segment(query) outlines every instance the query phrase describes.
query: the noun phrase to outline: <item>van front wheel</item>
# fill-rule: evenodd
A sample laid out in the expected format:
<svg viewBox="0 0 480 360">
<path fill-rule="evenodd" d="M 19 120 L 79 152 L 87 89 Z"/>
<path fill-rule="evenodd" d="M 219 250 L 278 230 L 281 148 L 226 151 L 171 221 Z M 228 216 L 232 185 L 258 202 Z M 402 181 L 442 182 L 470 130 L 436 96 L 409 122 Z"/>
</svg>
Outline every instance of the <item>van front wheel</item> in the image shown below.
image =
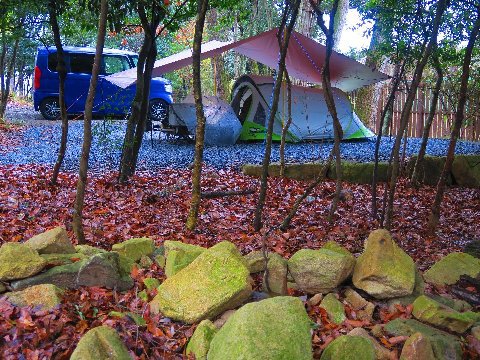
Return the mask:
<svg viewBox="0 0 480 360">
<path fill-rule="evenodd" d="M 55 120 L 59 119 L 60 115 L 60 111 L 59 102 L 58 98 L 45 98 L 41 103 L 39 109 L 40 107 L 40 112 L 44 118 L 44 119 L 49 120 Z"/>
<path fill-rule="evenodd" d="M 165 100 L 161 99 L 152 99 L 149 103 L 149 110 L 147 120 L 147 127 L 146 125 L 147 130 L 150 130 L 152 126 L 152 122 L 161 122 L 163 126 L 168 125 L 168 115 L 169 105 Z"/>
</svg>

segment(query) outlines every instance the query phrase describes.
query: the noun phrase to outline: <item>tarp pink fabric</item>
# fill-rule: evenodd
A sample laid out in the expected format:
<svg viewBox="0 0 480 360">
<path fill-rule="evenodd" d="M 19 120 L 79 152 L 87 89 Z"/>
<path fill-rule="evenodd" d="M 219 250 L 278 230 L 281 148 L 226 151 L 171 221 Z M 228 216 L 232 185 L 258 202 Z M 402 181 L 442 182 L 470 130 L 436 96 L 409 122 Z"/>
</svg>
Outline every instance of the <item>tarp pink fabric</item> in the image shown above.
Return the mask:
<svg viewBox="0 0 480 360">
<path fill-rule="evenodd" d="M 276 69 L 278 65 L 279 55 L 279 48 L 277 34 L 279 29 L 275 28 L 264 33 L 235 42 L 228 42 L 212 41 L 202 44 L 201 51 L 201 58 L 206 59 L 220 54 L 230 49 L 270 67 Z M 289 75 L 295 78 L 312 83 L 321 84 L 321 71 L 326 55 L 326 47 L 311 39 L 299 33 L 294 31 L 290 39 L 286 59 L 286 65 Z M 344 55 L 334 52 L 331 57 L 330 68 L 332 86 L 347 92 L 381 81 L 388 79 L 387 75 L 372 69 Z M 188 49 L 155 62 L 153 76 L 156 77 L 192 64 L 192 51 Z M 125 71 L 110 75 L 105 79 L 123 88 L 133 84 L 136 80 L 136 67 Z"/>
</svg>

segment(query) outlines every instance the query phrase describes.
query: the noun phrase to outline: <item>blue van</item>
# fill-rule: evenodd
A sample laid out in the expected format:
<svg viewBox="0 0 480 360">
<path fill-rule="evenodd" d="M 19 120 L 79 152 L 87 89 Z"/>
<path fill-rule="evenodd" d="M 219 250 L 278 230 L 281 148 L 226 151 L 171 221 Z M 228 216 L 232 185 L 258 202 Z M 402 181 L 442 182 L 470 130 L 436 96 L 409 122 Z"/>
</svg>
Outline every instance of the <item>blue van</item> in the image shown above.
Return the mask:
<svg viewBox="0 0 480 360">
<path fill-rule="evenodd" d="M 138 55 L 132 52 L 109 49 L 104 49 L 94 102 L 94 114 L 98 116 L 106 116 L 123 117 L 130 112 L 130 107 L 136 91 L 136 84 L 123 89 L 105 80 L 105 76 L 135 67 L 138 60 Z M 34 72 L 34 107 L 36 111 L 40 111 L 43 117 L 48 120 L 54 120 L 60 118 L 59 99 L 59 79 L 56 71 L 57 63 L 56 47 L 38 47 Z M 95 48 L 83 47 L 64 47 L 67 72 L 65 87 L 65 101 L 67 109 L 67 114 L 82 114 L 85 108 L 94 60 Z M 168 121 L 168 107 L 173 101 L 171 83 L 165 78 L 152 78 L 151 83 L 149 102 L 149 121 L 157 121 L 164 122 Z"/>
</svg>

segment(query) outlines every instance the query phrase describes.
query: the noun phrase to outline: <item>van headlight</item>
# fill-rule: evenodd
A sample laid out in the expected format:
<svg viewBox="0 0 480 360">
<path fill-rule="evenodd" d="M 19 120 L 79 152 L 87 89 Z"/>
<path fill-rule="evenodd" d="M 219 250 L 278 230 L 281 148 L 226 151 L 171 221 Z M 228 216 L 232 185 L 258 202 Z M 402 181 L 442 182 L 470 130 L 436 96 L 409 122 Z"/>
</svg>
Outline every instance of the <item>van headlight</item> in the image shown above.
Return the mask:
<svg viewBox="0 0 480 360">
<path fill-rule="evenodd" d="M 165 84 L 165 91 L 169 93 L 172 93 L 172 85 L 170 84 Z"/>
</svg>

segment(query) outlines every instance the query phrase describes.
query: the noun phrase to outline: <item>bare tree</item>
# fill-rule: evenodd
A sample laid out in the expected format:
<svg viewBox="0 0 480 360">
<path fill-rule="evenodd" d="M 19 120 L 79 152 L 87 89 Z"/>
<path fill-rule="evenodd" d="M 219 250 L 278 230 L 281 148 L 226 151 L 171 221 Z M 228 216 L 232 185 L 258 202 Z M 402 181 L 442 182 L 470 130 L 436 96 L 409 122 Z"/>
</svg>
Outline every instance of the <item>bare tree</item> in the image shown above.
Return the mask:
<svg viewBox="0 0 480 360">
<path fill-rule="evenodd" d="M 293 30 L 298 13 L 300 0 L 294 0 L 292 1 L 287 1 L 282 18 L 282 22 L 277 35 L 279 44 L 280 54 L 276 79 L 275 79 L 273 99 L 267 126 L 265 152 L 262 167 L 261 181 L 259 195 L 255 211 L 254 224 L 255 231 L 259 231 L 262 227 L 262 215 L 267 192 L 268 171 L 270 160 L 274 121 L 278 107 L 279 96 L 285 69 L 285 62 L 290 36 Z"/>
<path fill-rule="evenodd" d="M 400 151 L 401 141 L 407 126 L 414 100 L 415 100 L 417 90 L 423 75 L 423 71 L 433 50 L 437 43 L 438 32 L 442 21 L 442 17 L 447 7 L 448 0 L 439 0 L 436 5 L 435 16 L 430 37 L 423 53 L 415 68 L 414 74 L 400 118 L 400 125 L 398 133 L 395 140 L 391 155 L 392 166 L 391 167 L 391 176 L 388 183 L 389 190 L 388 195 L 388 204 L 386 208 L 385 219 L 385 228 L 389 230 L 391 228 L 393 217 L 393 204 L 400 167 Z"/>
<path fill-rule="evenodd" d="M 84 136 L 81 157 L 80 156 L 79 178 L 77 184 L 76 194 L 73 217 L 73 229 L 79 244 L 85 244 L 85 236 L 82 223 L 82 216 L 83 212 L 86 186 L 87 181 L 88 163 L 90 152 L 92 137 L 92 131 L 91 126 L 92 118 L 93 104 L 98 77 L 100 70 L 106 33 L 107 11 L 107 0 L 101 0 L 101 6 L 99 18 L 97 39 L 96 50 L 90 83 L 89 90 L 86 101 L 84 119 Z"/>
<path fill-rule="evenodd" d="M 286 139 L 288 132 L 290 126 L 292 122 L 292 83 L 287 71 L 285 69 L 285 77 L 287 84 L 287 120 L 284 124 L 282 128 L 281 140 L 279 152 L 280 162 L 280 176 L 284 177 L 285 173 L 285 151 Z"/>
<path fill-rule="evenodd" d="M 59 150 L 57 158 L 50 181 L 51 184 L 56 184 L 58 176 L 65 154 L 67 145 L 68 133 L 68 120 L 64 95 L 65 93 L 65 82 L 67 73 L 60 33 L 57 16 L 58 8 L 58 4 L 56 0 L 50 0 L 48 4 L 49 20 L 53 35 L 54 43 L 57 50 L 57 70 L 59 78 L 59 103 L 61 119 L 62 123 L 61 128 L 61 138 Z"/>
<path fill-rule="evenodd" d="M 194 164 L 192 176 L 192 195 L 190 208 L 186 223 L 186 228 L 191 231 L 195 228 L 197 220 L 201 197 L 201 175 L 203 158 L 204 140 L 206 120 L 203 107 L 202 96 L 201 79 L 200 75 L 201 47 L 206 14 L 208 6 L 208 0 L 198 0 L 197 9 L 197 17 L 196 21 L 192 54 L 193 62 L 193 87 L 197 121 Z"/>
<path fill-rule="evenodd" d="M 465 115 L 464 112 L 467 99 L 467 93 L 469 76 L 473 50 L 479 33 L 480 25 L 480 5 L 476 5 L 477 16 L 469 37 L 469 41 L 465 50 L 465 55 L 463 60 L 461 81 L 457 107 L 454 124 L 451 134 L 451 137 L 447 153 L 446 161 L 437 185 L 437 189 L 434 202 L 432 206 L 427 227 L 430 234 L 433 234 L 439 222 L 441 204 L 443 200 L 446 184 L 446 179 L 451 170 L 454 158 L 456 144 Z"/>
</svg>

